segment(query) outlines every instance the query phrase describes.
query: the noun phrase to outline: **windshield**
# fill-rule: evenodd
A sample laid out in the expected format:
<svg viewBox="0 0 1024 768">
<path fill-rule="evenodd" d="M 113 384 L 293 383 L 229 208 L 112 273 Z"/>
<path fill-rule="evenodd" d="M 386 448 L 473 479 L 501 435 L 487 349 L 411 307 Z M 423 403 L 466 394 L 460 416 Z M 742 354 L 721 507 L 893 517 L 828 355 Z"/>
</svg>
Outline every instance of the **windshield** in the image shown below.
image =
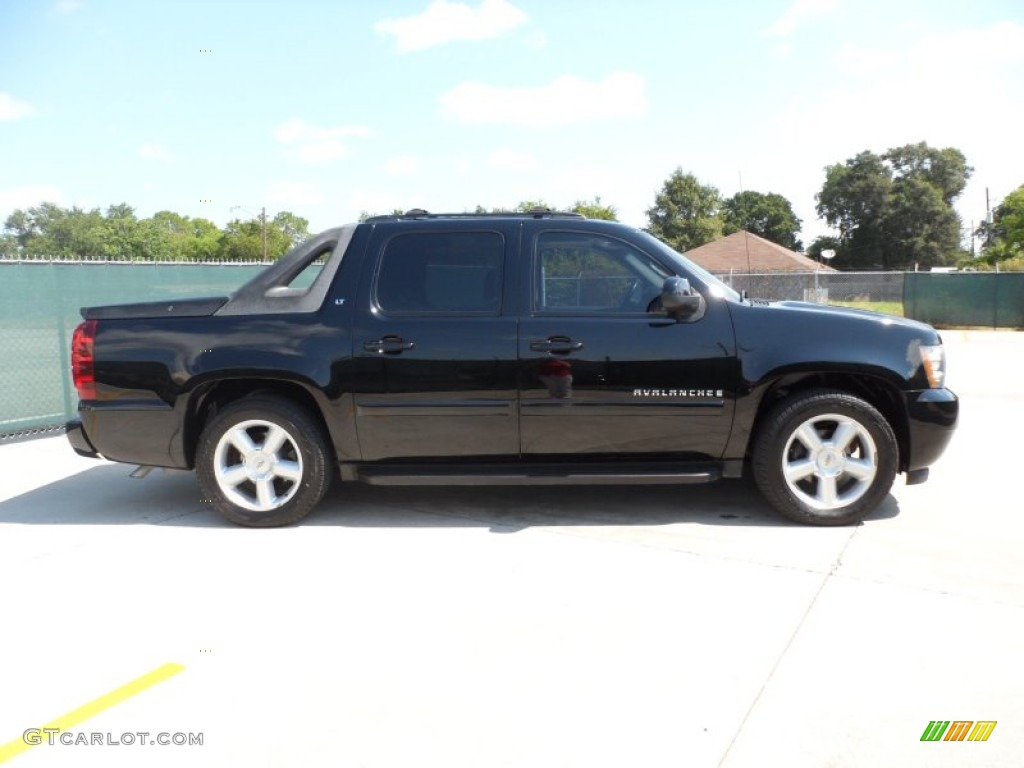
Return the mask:
<svg viewBox="0 0 1024 768">
<path fill-rule="evenodd" d="M 666 257 L 677 267 L 682 271 L 693 275 L 706 285 L 713 296 L 739 301 L 741 299 L 740 294 L 709 272 L 673 249 L 647 232 L 640 229 L 639 235 L 655 247 L 657 252 Z"/>
</svg>

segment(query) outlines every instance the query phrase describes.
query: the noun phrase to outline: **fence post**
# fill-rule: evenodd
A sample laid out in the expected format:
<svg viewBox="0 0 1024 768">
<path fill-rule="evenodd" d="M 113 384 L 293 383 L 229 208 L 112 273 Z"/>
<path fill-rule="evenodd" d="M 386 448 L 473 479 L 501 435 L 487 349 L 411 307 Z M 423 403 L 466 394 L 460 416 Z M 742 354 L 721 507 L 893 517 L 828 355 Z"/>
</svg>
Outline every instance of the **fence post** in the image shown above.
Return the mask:
<svg viewBox="0 0 1024 768">
<path fill-rule="evenodd" d="M 72 402 L 70 390 L 70 354 L 66 332 L 65 308 L 66 300 L 63 289 L 62 282 L 59 278 L 60 272 L 60 265 L 50 263 L 49 267 L 54 273 L 53 281 L 55 288 L 53 293 L 56 304 L 54 315 L 57 323 L 57 333 L 59 369 L 61 373 L 61 380 L 65 421 L 70 420 L 72 412 Z"/>
</svg>

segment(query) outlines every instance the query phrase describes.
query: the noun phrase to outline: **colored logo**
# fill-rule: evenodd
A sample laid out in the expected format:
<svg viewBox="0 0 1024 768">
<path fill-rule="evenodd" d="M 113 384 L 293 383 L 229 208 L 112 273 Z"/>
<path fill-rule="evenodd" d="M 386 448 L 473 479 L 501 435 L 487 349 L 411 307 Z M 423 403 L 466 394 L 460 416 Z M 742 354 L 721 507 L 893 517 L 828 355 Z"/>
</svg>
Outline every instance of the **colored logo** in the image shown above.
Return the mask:
<svg viewBox="0 0 1024 768">
<path fill-rule="evenodd" d="M 998 721 L 930 721 L 920 740 L 925 741 L 987 741 Z"/>
</svg>

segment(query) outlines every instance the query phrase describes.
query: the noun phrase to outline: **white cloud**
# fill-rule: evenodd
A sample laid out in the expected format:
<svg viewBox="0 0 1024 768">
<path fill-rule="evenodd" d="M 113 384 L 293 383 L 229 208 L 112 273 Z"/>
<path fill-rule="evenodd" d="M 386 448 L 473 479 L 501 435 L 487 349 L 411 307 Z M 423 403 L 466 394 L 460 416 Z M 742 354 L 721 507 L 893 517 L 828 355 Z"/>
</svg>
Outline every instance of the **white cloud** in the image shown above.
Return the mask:
<svg viewBox="0 0 1024 768">
<path fill-rule="evenodd" d="M 357 125 L 342 125 L 325 128 L 315 126 L 299 118 L 293 118 L 276 127 L 272 133 L 276 140 L 283 144 L 293 147 L 288 156 L 299 162 L 310 164 L 322 163 L 346 157 L 351 153 L 347 144 L 342 140 L 349 137 L 368 137 L 373 134 L 368 127 Z"/>
<path fill-rule="evenodd" d="M 645 79 L 636 73 L 621 71 L 609 75 L 599 82 L 591 82 L 575 76 L 562 76 L 547 85 L 538 87 L 499 87 L 476 82 L 464 82 L 443 94 L 440 101 L 442 115 L 451 121 L 474 124 L 489 124 L 500 123 L 544 127 L 574 123 L 638 117 L 646 114 L 648 107 Z"/>
<path fill-rule="evenodd" d="M 391 158 L 386 164 L 385 168 L 388 173 L 394 176 L 411 176 L 417 174 L 420 168 L 420 162 L 417 158 L 407 155 L 400 155 Z"/>
<path fill-rule="evenodd" d="M 836 5 L 836 0 L 795 0 L 779 19 L 761 31 L 762 36 L 769 37 L 785 37 L 793 34 L 799 26 L 812 19 L 826 14 L 834 9 Z"/>
<path fill-rule="evenodd" d="M 16 99 L 8 93 L 0 92 L 0 121 L 13 121 L 33 114 L 35 110 L 30 104 Z"/>
<path fill-rule="evenodd" d="M 28 185 L 26 186 L 0 189 L 0 211 L 12 211 L 16 209 L 24 209 L 38 205 L 43 202 L 53 202 L 60 205 L 64 205 L 64 196 L 58 188 L 52 185 Z"/>
<path fill-rule="evenodd" d="M 374 25 L 376 32 L 395 37 L 398 53 L 421 51 L 450 42 L 460 40 L 478 41 L 497 37 L 527 22 L 526 14 L 506 0 L 485 0 L 475 9 L 463 3 L 435 0 L 420 14 L 405 17 L 381 20 Z"/>
<path fill-rule="evenodd" d="M 267 202 L 298 207 L 304 206 L 317 205 L 324 201 L 324 196 L 317 186 L 306 182 L 278 181 L 268 185 L 266 193 Z"/>
<path fill-rule="evenodd" d="M 169 151 L 164 147 L 160 145 L 151 143 L 145 143 L 139 149 L 138 154 L 144 158 L 156 160 L 163 162 L 168 162 L 172 159 Z"/>
<path fill-rule="evenodd" d="M 530 153 L 507 149 L 499 149 L 491 154 L 486 161 L 487 166 L 495 170 L 514 171 L 523 171 L 535 169 L 537 165 L 536 158 Z"/>
</svg>

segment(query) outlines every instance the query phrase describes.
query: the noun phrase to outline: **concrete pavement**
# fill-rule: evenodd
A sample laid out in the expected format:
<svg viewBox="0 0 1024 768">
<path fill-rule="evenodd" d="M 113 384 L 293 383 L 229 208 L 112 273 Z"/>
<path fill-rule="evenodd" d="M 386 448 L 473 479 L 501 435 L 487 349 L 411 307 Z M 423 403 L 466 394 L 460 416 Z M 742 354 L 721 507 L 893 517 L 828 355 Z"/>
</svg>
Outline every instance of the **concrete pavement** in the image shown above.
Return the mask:
<svg viewBox="0 0 1024 768">
<path fill-rule="evenodd" d="M 12 765 L 409 766 L 725 766 L 1020 766 L 1024 746 L 1024 571 L 1018 434 L 1024 423 L 1024 391 L 1010 373 L 1024 354 L 1024 334 L 947 331 L 951 387 L 963 397 L 961 429 L 924 486 L 897 485 L 880 510 L 860 527 L 811 529 L 777 519 L 746 480 L 693 487 L 604 488 L 336 488 L 316 513 L 295 528 L 259 531 L 230 527 L 205 507 L 190 473 L 154 473 L 142 481 L 128 479 L 130 467 L 78 458 L 60 437 L 0 446 L 0 681 L 0 752 Z M 171 661 L 185 670 L 96 712 L 67 731 L 108 736 L 147 732 L 132 743 L 10 748 L 26 729 L 45 725 Z M 920 742 L 932 720 L 998 721 L 987 742 Z M 142 745 L 162 732 L 202 734 L 203 745 Z"/>
</svg>

